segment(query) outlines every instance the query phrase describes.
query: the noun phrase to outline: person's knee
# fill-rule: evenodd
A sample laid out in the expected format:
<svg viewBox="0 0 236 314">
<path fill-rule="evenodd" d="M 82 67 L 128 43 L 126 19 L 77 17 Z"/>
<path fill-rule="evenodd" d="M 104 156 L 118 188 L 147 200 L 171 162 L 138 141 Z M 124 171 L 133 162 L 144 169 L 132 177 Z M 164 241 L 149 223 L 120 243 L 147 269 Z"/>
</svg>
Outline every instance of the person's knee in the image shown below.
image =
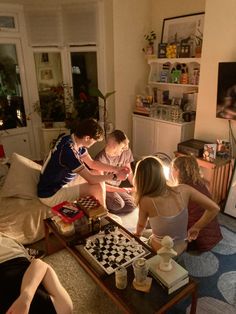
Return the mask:
<svg viewBox="0 0 236 314">
<path fill-rule="evenodd" d="M 108 209 L 112 212 L 117 212 L 121 210 L 125 205 L 125 203 L 123 199 L 115 195 L 112 197 L 107 197 L 106 200 L 106 204 Z"/>
</svg>

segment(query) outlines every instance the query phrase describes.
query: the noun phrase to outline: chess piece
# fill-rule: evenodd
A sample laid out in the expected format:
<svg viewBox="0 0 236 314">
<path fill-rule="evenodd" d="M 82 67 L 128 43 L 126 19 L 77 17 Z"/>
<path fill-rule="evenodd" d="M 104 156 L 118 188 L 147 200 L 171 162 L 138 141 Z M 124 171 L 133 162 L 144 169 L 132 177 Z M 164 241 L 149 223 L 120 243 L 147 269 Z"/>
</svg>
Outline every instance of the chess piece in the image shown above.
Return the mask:
<svg viewBox="0 0 236 314">
<path fill-rule="evenodd" d="M 160 270 L 165 271 L 171 271 L 172 269 L 172 257 L 173 257 L 177 256 L 177 252 L 173 249 L 174 243 L 172 238 L 168 236 L 165 236 L 161 241 L 162 248 L 157 251 L 157 254 L 159 254 L 161 258 L 158 266 Z"/>
</svg>

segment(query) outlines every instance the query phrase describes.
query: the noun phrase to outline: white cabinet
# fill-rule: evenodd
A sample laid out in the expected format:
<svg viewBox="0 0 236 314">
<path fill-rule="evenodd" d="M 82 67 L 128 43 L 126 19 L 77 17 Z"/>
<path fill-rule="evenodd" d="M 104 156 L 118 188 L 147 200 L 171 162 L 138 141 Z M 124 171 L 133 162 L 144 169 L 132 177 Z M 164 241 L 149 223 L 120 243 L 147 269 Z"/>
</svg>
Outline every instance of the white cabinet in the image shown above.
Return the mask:
<svg viewBox="0 0 236 314">
<path fill-rule="evenodd" d="M 11 157 L 12 153 L 16 152 L 17 153 L 26 157 L 31 158 L 31 153 L 32 149 L 30 145 L 31 141 L 30 142 L 29 134 L 27 128 L 21 127 L 23 128 L 10 129 L 4 132 L 3 130 L 1 134 L 0 133 L 1 139 L 1 143 L 3 146 L 6 157 Z"/>
<path fill-rule="evenodd" d="M 69 134 L 70 134 L 70 130 L 66 128 L 43 128 L 39 130 L 40 134 L 41 146 L 41 158 L 44 159 L 50 151 L 53 141 L 57 139 L 59 135 L 64 134 L 62 133 Z"/>
<path fill-rule="evenodd" d="M 155 138 L 155 124 L 151 118 L 147 118 L 133 115 L 133 153 L 135 157 L 139 157 L 151 154 L 153 153 Z"/>
<path fill-rule="evenodd" d="M 140 159 L 141 157 L 159 152 L 167 153 L 170 157 L 174 157 L 174 153 L 177 149 L 177 144 L 184 141 L 188 140 L 194 137 L 194 128 L 195 124 L 194 121 L 181 123 L 176 123 L 168 121 L 161 120 L 154 118 L 141 116 L 137 115 L 133 115 L 133 152 L 135 159 Z"/>
</svg>

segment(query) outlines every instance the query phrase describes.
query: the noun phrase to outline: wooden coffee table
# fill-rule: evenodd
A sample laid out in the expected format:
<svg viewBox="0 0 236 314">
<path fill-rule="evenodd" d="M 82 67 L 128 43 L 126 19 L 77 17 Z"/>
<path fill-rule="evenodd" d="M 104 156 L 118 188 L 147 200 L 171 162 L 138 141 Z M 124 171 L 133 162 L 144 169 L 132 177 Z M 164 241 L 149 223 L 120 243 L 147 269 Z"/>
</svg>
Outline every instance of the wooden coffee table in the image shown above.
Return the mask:
<svg viewBox="0 0 236 314">
<path fill-rule="evenodd" d="M 146 293 L 135 290 L 132 286 L 132 282 L 134 278 L 132 265 L 127 266 L 127 279 L 128 283 L 126 288 L 122 290 L 117 289 L 115 285 L 115 274 L 107 275 L 101 268 L 96 265 L 92 259 L 85 251 L 82 244 L 76 245 L 69 243 L 74 237 L 66 237 L 60 234 L 52 220 L 49 218 L 44 220 L 45 232 L 45 240 L 46 250 L 48 254 L 52 253 L 55 249 L 55 245 L 50 240 L 50 233 L 53 233 L 60 243 L 65 248 L 72 254 L 79 264 L 102 289 L 106 292 L 110 299 L 112 299 L 124 313 L 128 313 L 139 314 L 143 313 L 147 314 L 158 313 L 158 314 L 165 313 L 176 304 L 187 297 L 191 297 L 191 307 L 190 314 L 196 314 L 197 298 L 197 284 L 191 277 L 188 284 L 169 295 L 166 292 L 153 278 L 152 285 L 149 293 Z M 104 223 L 111 223 L 119 227 L 130 236 L 134 237 L 134 235 L 107 216 Z M 145 257 L 148 258 L 154 255 L 150 248 L 136 237 L 135 240 L 148 250 L 148 255 Z M 82 241 L 86 238 L 83 234 Z"/>
</svg>

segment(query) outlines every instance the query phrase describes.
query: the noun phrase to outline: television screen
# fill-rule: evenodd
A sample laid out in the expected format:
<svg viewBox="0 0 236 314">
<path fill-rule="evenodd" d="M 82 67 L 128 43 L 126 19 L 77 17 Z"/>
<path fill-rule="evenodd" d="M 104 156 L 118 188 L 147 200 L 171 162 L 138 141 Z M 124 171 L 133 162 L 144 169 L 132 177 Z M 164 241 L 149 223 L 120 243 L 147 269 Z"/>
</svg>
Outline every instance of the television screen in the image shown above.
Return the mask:
<svg viewBox="0 0 236 314">
<path fill-rule="evenodd" d="M 225 119 L 229 119 L 236 120 L 236 62 L 221 62 L 219 63 L 218 72 L 218 81 L 217 100 L 217 104 L 216 117 Z"/>
</svg>

